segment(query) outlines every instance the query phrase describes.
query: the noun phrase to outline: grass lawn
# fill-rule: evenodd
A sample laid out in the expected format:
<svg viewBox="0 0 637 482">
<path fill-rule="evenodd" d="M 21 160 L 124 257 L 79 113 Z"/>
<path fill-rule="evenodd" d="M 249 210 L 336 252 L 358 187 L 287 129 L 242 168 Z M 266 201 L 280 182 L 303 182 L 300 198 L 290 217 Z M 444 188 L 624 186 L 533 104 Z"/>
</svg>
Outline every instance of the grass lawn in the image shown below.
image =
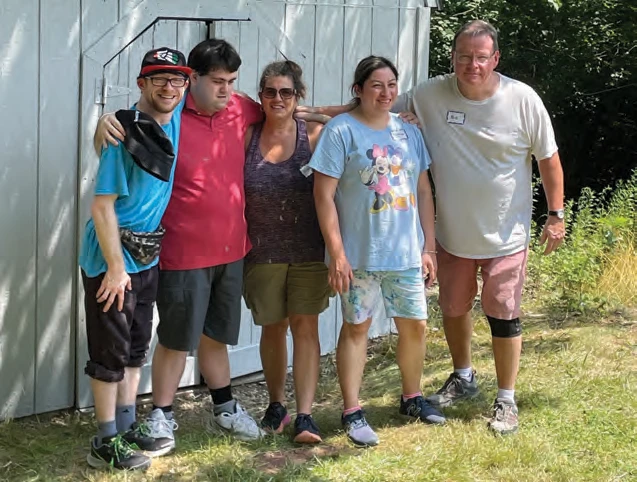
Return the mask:
<svg viewBox="0 0 637 482">
<path fill-rule="evenodd" d="M 149 472 L 131 474 L 99 472 L 89 468 L 84 460 L 94 428 L 93 415 L 69 413 L 33 417 L 0 424 L 0 480 L 121 481 L 163 480 L 168 481 L 214 480 L 225 481 L 637 481 L 637 311 L 625 311 L 603 320 L 544 313 L 539 309 L 526 314 L 522 365 L 516 394 L 520 411 L 520 433 L 506 438 L 497 438 L 486 431 L 486 421 L 496 390 L 488 327 L 482 319 L 477 325 L 473 343 L 475 365 L 482 394 L 476 401 L 446 410 L 450 421 L 443 428 L 408 422 L 396 412 L 400 391 L 399 374 L 395 361 L 395 337 L 389 336 L 371 343 L 362 396 L 368 420 L 378 431 L 382 444 L 372 449 L 353 448 L 340 430 L 340 397 L 332 358 L 324 359 L 315 415 L 324 436 L 324 444 L 313 448 L 297 447 L 284 436 L 255 443 L 244 443 L 222 438 L 210 438 L 202 426 L 210 408 L 208 396 L 201 390 L 180 396 L 178 413 L 177 449 L 172 455 L 155 460 Z M 423 380 L 423 391 L 428 394 L 442 385 L 450 369 L 450 362 L 439 320 L 434 308 Z M 238 387 L 239 398 L 260 418 L 267 400 L 262 382 Z"/>
</svg>

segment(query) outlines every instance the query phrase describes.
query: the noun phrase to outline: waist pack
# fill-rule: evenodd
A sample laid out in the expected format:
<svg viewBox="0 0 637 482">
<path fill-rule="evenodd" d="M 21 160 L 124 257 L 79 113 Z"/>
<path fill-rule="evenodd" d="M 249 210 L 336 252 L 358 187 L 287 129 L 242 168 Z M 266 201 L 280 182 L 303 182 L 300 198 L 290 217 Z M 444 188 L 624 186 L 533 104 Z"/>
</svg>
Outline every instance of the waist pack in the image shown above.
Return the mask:
<svg viewBox="0 0 637 482">
<path fill-rule="evenodd" d="M 160 225 L 156 231 L 152 232 L 135 232 L 126 228 L 120 228 L 120 236 L 121 242 L 134 259 L 145 265 L 149 264 L 157 258 L 161 249 L 161 242 L 165 233 L 165 229 Z"/>
</svg>

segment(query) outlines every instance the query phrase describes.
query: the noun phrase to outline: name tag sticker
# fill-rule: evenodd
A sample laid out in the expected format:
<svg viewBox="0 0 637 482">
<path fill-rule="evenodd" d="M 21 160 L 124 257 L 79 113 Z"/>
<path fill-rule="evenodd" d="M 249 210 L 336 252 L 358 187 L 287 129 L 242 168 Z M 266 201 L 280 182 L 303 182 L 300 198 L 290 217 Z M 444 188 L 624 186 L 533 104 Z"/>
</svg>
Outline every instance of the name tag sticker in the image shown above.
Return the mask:
<svg viewBox="0 0 637 482">
<path fill-rule="evenodd" d="M 399 129 L 397 130 L 392 130 L 391 132 L 391 136 L 394 141 L 399 141 L 408 139 L 408 135 L 404 129 Z"/>
<path fill-rule="evenodd" d="M 464 125 L 465 121 L 465 113 L 461 112 L 453 111 L 448 111 L 447 114 L 447 123 L 451 124 Z"/>
</svg>

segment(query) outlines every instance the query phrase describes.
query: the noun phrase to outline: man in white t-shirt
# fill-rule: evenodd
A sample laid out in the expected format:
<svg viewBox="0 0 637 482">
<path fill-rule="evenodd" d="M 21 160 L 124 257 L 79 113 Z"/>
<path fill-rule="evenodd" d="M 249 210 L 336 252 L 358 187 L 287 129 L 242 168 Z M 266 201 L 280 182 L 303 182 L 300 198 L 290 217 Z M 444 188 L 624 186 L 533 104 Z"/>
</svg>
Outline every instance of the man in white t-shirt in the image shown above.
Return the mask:
<svg viewBox="0 0 637 482">
<path fill-rule="evenodd" d="M 544 254 L 549 254 L 561 244 L 565 233 L 563 215 L 563 174 L 550 118 L 540 98 L 529 86 L 495 72 L 500 57 L 496 31 L 489 23 L 477 20 L 467 23 L 457 32 L 452 45 L 453 74 L 433 78 L 400 96 L 394 107 L 396 111 L 410 110 L 418 115 L 432 160 L 432 173 L 436 189 L 438 254 L 440 297 L 445 333 L 453 360 L 454 370 L 441 389 L 427 399 L 434 405 L 446 407 L 461 399 L 473 398 L 479 393 L 471 362 L 472 306 L 478 290 L 477 274 L 480 270 L 483 283 L 481 296 L 482 308 L 490 324 L 498 385 L 498 392 L 489 426 L 496 434 L 514 433 L 518 427 L 518 412 L 514 397 L 514 389 L 521 355 L 520 298 L 524 281 L 529 241 L 532 206 L 532 157 L 537 161 L 547 199 L 549 211 L 540 242 L 547 242 Z"/>
</svg>

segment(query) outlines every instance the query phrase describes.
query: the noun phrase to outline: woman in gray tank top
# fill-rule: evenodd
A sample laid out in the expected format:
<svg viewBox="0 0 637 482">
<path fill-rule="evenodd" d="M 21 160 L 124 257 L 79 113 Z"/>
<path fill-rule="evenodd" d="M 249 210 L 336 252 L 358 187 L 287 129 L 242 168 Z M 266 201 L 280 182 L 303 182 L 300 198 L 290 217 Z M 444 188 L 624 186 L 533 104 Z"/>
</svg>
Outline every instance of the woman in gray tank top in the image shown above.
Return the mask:
<svg viewBox="0 0 637 482">
<path fill-rule="evenodd" d="M 320 433 L 310 414 L 318 380 L 320 351 L 318 332 L 318 315 L 328 307 L 330 293 L 324 256 L 324 246 L 313 200 L 313 177 L 306 178 L 300 171 L 309 161 L 323 124 L 294 119 L 293 115 L 299 99 L 305 94 L 301 68 L 292 61 L 280 61 L 267 65 L 261 77 L 259 96 L 265 116 L 264 122 L 251 126 L 246 136 L 245 187 L 248 232 L 253 247 L 245 259 L 244 284 L 244 298 L 256 324 L 262 327 L 260 351 L 270 402 L 261 424 L 266 431 L 280 434 L 290 421 L 285 405 L 285 381 L 287 369 L 287 327 L 291 329 L 294 344 L 293 367 L 297 412 L 294 428 L 294 441 L 300 443 L 316 443 L 321 441 Z"/>
</svg>

